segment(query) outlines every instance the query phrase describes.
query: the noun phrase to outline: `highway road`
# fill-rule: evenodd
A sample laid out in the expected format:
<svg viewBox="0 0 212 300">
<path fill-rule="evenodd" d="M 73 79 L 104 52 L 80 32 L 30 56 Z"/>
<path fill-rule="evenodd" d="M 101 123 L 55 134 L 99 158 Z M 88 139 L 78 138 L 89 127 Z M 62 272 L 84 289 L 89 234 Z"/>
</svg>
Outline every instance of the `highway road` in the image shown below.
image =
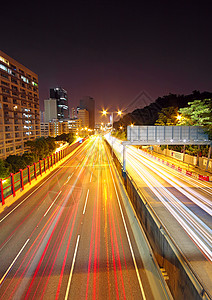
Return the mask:
<svg viewBox="0 0 212 300">
<path fill-rule="evenodd" d="M 127 170 L 132 177 L 143 194 L 167 230 L 171 237 L 189 262 L 191 268 L 203 285 L 206 291 L 212 296 L 212 203 L 212 183 L 198 180 L 187 176 L 163 164 L 157 160 L 148 156 L 145 152 L 138 149 L 135 147 L 131 146 L 127 148 Z M 122 146 L 120 141 L 114 139 L 113 146 L 121 161 L 122 159 Z"/>
<path fill-rule="evenodd" d="M 0 299 L 119 299 L 169 299 L 164 282 L 161 277 L 145 238 L 142 234 L 142 229 L 138 232 L 131 228 L 131 224 L 137 223 L 133 212 L 126 211 L 124 203 L 127 199 L 123 189 L 120 185 L 110 157 L 100 137 L 92 137 L 84 142 L 70 158 L 36 186 L 3 212 L 0 216 Z M 129 221 L 132 214 L 133 222 Z"/>
</svg>

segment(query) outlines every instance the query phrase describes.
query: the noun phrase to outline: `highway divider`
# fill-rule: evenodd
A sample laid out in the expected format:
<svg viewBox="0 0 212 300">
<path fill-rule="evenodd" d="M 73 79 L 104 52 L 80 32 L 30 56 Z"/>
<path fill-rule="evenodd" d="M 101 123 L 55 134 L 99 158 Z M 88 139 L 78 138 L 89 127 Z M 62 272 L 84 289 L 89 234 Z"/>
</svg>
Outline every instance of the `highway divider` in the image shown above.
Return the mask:
<svg viewBox="0 0 212 300">
<path fill-rule="evenodd" d="M 138 187 L 131 176 L 126 172 L 123 173 L 123 166 L 113 151 L 113 160 L 122 180 L 138 218 L 145 232 L 157 261 L 160 268 L 167 273 L 167 283 L 174 299 L 189 299 L 196 300 L 203 299 L 207 300 L 211 299 L 199 280 L 190 267 L 188 262 L 171 237 L 162 223 L 159 219 Z M 105 140 L 107 147 L 112 151 L 110 144 Z"/>
</svg>

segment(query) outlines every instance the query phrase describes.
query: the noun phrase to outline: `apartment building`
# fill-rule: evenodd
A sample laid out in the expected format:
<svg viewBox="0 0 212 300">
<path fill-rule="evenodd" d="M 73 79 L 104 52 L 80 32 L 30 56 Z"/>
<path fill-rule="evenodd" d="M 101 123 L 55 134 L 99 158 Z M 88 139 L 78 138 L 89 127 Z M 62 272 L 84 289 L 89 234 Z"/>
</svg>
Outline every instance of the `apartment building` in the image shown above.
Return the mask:
<svg viewBox="0 0 212 300">
<path fill-rule="evenodd" d="M 0 158 L 5 158 L 10 155 L 15 154 L 24 154 L 24 143 L 28 140 L 34 140 L 35 138 L 40 137 L 40 118 L 39 99 L 38 80 L 38 76 L 33 72 L 0 50 Z"/>
<path fill-rule="evenodd" d="M 56 119 L 48 122 L 41 122 L 41 136 L 45 137 L 52 136 L 50 137 L 55 137 L 64 133 L 66 133 L 66 134 L 71 132 L 76 134 L 81 128 L 82 126 L 82 120 L 80 119 L 75 118 L 73 119 L 69 119 L 60 121 Z"/>
</svg>

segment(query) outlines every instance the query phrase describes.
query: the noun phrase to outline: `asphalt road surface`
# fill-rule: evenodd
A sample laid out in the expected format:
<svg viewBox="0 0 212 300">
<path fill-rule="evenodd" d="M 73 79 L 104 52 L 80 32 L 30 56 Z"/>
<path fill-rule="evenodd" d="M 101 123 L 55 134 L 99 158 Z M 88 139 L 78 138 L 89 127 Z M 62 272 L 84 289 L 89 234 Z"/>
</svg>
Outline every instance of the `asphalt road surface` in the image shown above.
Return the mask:
<svg viewBox="0 0 212 300">
<path fill-rule="evenodd" d="M 171 237 L 184 255 L 189 263 L 190 267 L 202 284 L 207 293 L 212 297 L 212 203 L 212 183 L 203 181 L 189 177 L 166 165 L 142 151 L 132 146 L 127 148 L 127 170 L 148 202 L 155 212 Z M 121 141 L 113 139 L 113 147 L 121 161 L 122 159 L 122 148 Z"/>
<path fill-rule="evenodd" d="M 36 186 L 0 215 L 0 299 L 124 299 L 168 299 L 167 295 L 160 280 L 157 267 L 149 254 L 147 245 L 143 241 L 140 249 L 130 225 L 129 219 L 122 201 L 123 196 L 120 190 L 110 155 L 107 151 L 101 137 L 93 137 L 84 142 L 70 158 Z M 144 256 L 140 257 L 143 249 Z"/>
</svg>

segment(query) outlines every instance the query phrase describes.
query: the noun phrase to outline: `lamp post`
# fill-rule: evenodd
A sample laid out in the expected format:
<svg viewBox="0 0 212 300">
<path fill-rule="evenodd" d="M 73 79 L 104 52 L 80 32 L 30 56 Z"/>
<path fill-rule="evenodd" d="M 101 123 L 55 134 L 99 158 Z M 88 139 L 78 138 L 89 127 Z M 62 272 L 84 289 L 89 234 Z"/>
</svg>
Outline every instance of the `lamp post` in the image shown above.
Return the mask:
<svg viewBox="0 0 212 300">
<path fill-rule="evenodd" d="M 108 112 L 107 110 L 103 109 L 102 114 L 102 115 L 106 116 L 108 113 L 111 114 L 111 119 L 112 127 L 111 131 L 113 134 L 113 114 L 115 113 L 120 116 L 122 115 L 122 111 L 121 110 L 115 111 L 117 112 L 111 111 L 113 112 Z M 111 145 L 112 151 L 112 159 L 113 157 L 113 137 L 111 133 L 112 139 L 112 147 Z"/>
</svg>

